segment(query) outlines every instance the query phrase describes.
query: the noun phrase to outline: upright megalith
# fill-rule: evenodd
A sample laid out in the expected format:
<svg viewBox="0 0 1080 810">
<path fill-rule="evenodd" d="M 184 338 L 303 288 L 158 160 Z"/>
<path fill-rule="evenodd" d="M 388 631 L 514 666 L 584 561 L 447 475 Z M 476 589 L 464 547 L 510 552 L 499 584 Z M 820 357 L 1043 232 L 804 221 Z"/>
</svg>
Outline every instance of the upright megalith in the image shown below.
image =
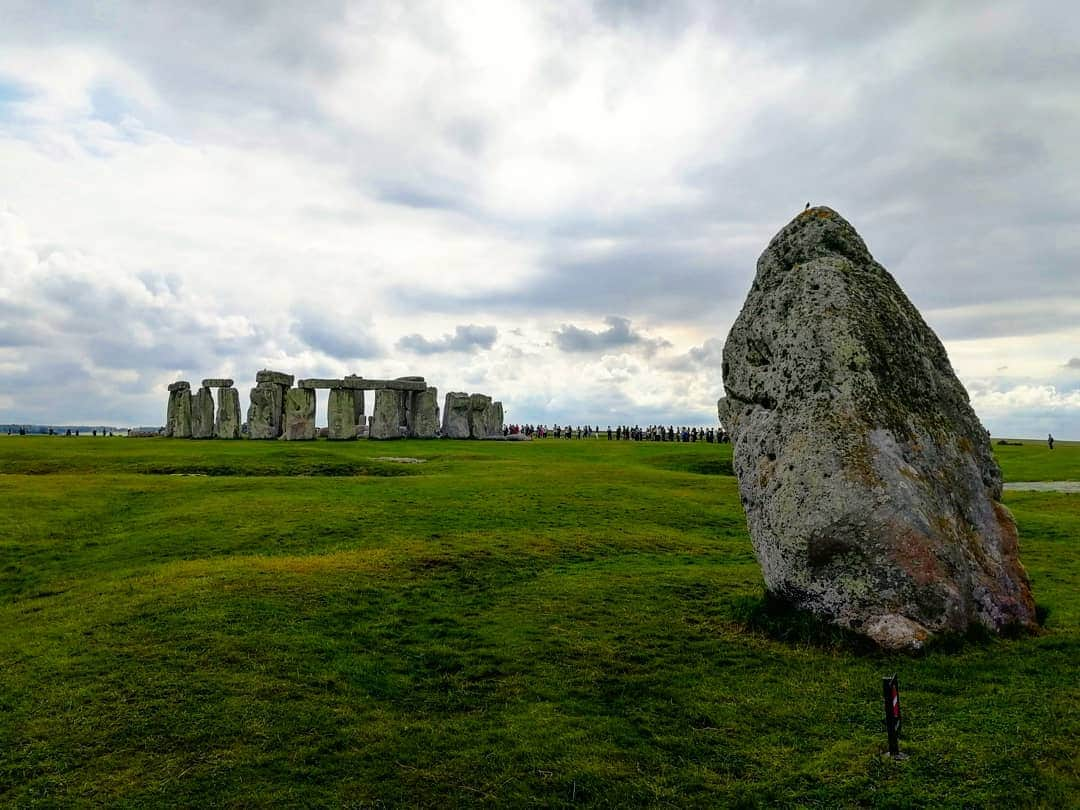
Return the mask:
<svg viewBox="0 0 1080 810">
<path fill-rule="evenodd" d="M 402 437 L 405 420 L 402 392 L 391 389 L 377 389 L 375 395 L 372 418 L 370 423 L 368 437 L 372 439 L 397 439 Z"/>
<path fill-rule="evenodd" d="M 724 398 L 719 417 L 733 438 L 734 466 L 754 548 L 770 592 L 890 648 L 916 648 L 937 631 L 963 631 L 975 622 L 996 631 L 1008 625 L 1034 627 L 1035 613 L 1028 578 L 1019 560 L 1016 525 L 1001 502 L 1001 476 L 984 431 L 952 369 L 943 346 L 885 268 L 876 262 L 853 227 L 830 208 L 805 210 L 776 235 L 758 261 L 756 278 L 723 349 Z"/>
<path fill-rule="evenodd" d="M 504 428 L 504 416 L 503 403 L 500 401 L 494 401 L 488 410 L 486 428 L 486 437 L 502 436 Z"/>
<path fill-rule="evenodd" d="M 357 437 L 356 395 L 363 393 L 354 390 L 342 388 L 331 388 L 329 393 L 327 410 L 328 414 L 328 438 L 332 440 L 351 440 Z"/>
<path fill-rule="evenodd" d="M 418 438 L 435 438 L 438 433 L 439 425 L 439 413 L 437 388 L 429 387 L 423 391 L 413 393 L 410 398 L 408 420 L 410 436 Z"/>
<path fill-rule="evenodd" d="M 190 382 L 186 381 L 177 381 L 168 385 L 169 396 L 165 429 L 166 437 L 185 438 L 190 438 L 192 434 L 192 408 Z"/>
<path fill-rule="evenodd" d="M 460 439 L 469 438 L 470 434 L 469 422 L 470 406 L 470 395 L 462 392 L 448 392 L 445 398 L 443 411 L 442 434 L 443 438 L 453 438 Z"/>
<path fill-rule="evenodd" d="M 263 369 L 256 374 L 256 386 L 251 389 L 248 413 L 248 437 L 254 439 L 277 439 L 282 435 L 284 422 L 285 393 L 293 383 L 294 376 L 282 373 Z"/>
<path fill-rule="evenodd" d="M 218 393 L 217 414 L 214 429 L 215 438 L 228 439 L 239 439 L 241 435 L 240 408 L 239 393 L 235 387 L 220 387 Z"/>
<path fill-rule="evenodd" d="M 295 441 L 315 440 L 316 436 L 316 394 L 314 388 L 291 388 L 286 390 L 283 436 L 284 440 Z"/>
<path fill-rule="evenodd" d="M 472 394 L 469 398 L 469 438 L 478 439 L 487 438 L 489 434 L 490 412 L 492 405 L 492 397 L 482 394 Z"/>
<path fill-rule="evenodd" d="M 191 437 L 197 439 L 206 439 L 213 438 L 214 432 L 215 411 L 213 398 L 210 389 L 206 387 L 201 387 L 191 398 Z"/>
</svg>

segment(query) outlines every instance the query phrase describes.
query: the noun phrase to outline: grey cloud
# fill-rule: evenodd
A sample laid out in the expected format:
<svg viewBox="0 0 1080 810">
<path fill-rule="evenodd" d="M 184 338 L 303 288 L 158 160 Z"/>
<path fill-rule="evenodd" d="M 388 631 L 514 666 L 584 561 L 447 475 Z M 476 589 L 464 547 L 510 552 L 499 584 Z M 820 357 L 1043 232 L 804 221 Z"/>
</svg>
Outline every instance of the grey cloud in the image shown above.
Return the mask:
<svg viewBox="0 0 1080 810">
<path fill-rule="evenodd" d="M 469 353 L 491 348 L 497 339 L 498 331 L 495 326 L 457 325 L 453 334 L 446 334 L 440 339 L 430 340 L 418 334 L 407 335 L 398 340 L 397 348 L 420 354 L 431 354 L 451 352 L 464 352 Z"/>
<path fill-rule="evenodd" d="M 1065 368 L 1080 370 L 1080 357 L 1073 357 L 1068 360 L 1065 364 Z"/>
<path fill-rule="evenodd" d="M 722 338 L 708 338 L 701 346 L 693 347 L 684 354 L 661 361 L 662 367 L 675 371 L 685 372 L 701 370 L 708 370 L 719 376 L 722 365 L 722 353 L 724 342 Z"/>
<path fill-rule="evenodd" d="M 293 311 L 294 319 L 292 333 L 308 347 L 339 360 L 376 358 L 382 356 L 384 350 L 380 342 L 372 336 L 363 316 L 343 317 L 315 306 L 299 306 Z"/>
<path fill-rule="evenodd" d="M 608 328 L 601 331 L 594 331 L 578 327 L 571 324 L 565 324 L 553 334 L 556 346 L 564 352 L 601 352 L 619 349 L 640 348 L 650 353 L 670 344 L 667 340 L 647 338 L 639 331 L 633 329 L 629 319 L 617 316 L 607 316 L 604 320 Z"/>
</svg>

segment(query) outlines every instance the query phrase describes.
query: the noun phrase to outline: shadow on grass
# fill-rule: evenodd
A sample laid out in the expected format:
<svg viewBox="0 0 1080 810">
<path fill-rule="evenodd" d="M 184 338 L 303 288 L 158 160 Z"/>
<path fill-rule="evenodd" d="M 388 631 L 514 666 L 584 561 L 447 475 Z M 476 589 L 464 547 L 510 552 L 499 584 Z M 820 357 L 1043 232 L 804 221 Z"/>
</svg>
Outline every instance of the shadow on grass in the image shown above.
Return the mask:
<svg viewBox="0 0 1080 810">
<path fill-rule="evenodd" d="M 650 465 L 660 469 L 677 472 L 685 472 L 704 475 L 733 476 L 734 472 L 731 460 L 714 458 L 677 455 L 655 457 L 649 460 Z"/>
<path fill-rule="evenodd" d="M 796 608 L 777 596 L 767 592 L 760 596 L 744 596 L 734 601 L 731 610 L 732 618 L 747 631 L 765 636 L 778 642 L 798 646 L 809 646 L 867 656 L 885 654 L 874 642 L 855 632 L 838 627 L 808 611 Z M 1029 637 L 1034 634 L 1020 625 L 1007 625 L 998 635 L 981 624 L 974 624 L 964 633 L 936 633 L 921 650 L 908 653 L 917 656 L 933 653 L 957 653 L 975 647 L 988 647 L 1005 640 L 1015 640 Z M 1044 625 L 1050 609 L 1043 605 L 1036 605 L 1036 620 L 1040 628 Z"/>
<path fill-rule="evenodd" d="M 359 461 L 334 462 L 330 461 L 268 461 L 264 463 L 247 462 L 239 464 L 220 463 L 212 464 L 163 464 L 141 465 L 135 470 L 139 473 L 153 475 L 175 475 L 261 477 L 334 477 L 375 476 L 390 477 L 416 475 L 422 472 L 413 465 Z"/>
<path fill-rule="evenodd" d="M 877 646 L 867 638 L 851 631 L 839 627 L 807 611 L 796 608 L 784 600 L 767 592 L 760 596 L 746 596 L 738 598 L 732 605 L 732 618 L 746 630 L 786 644 L 817 647 L 866 655 L 879 652 Z"/>
</svg>

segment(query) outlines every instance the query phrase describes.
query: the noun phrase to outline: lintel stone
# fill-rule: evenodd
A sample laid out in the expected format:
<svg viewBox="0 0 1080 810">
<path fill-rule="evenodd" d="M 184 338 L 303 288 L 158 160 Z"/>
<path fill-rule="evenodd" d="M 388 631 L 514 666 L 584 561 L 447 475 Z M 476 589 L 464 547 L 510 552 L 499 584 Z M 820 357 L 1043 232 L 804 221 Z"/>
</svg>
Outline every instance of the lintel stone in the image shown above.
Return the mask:
<svg viewBox="0 0 1080 810">
<path fill-rule="evenodd" d="M 337 389 L 345 387 L 342 379 L 320 378 L 299 379 L 296 384 L 298 388 L 311 389 Z"/>
<path fill-rule="evenodd" d="M 256 379 L 256 383 L 268 382 L 287 387 L 291 387 L 294 382 L 294 375 L 264 369 L 257 372 Z"/>
<path fill-rule="evenodd" d="M 183 390 L 190 390 L 191 386 L 190 382 L 181 380 L 172 383 L 168 385 L 168 392 L 173 392 Z"/>
<path fill-rule="evenodd" d="M 206 379 L 203 379 L 201 385 L 205 388 L 231 388 L 234 384 L 234 380 L 227 378 L 210 378 Z"/>
<path fill-rule="evenodd" d="M 342 387 L 358 390 L 373 390 L 426 391 L 427 385 L 423 378 L 416 378 L 392 380 L 378 379 L 367 379 L 355 376 L 346 376 L 342 381 Z"/>
</svg>

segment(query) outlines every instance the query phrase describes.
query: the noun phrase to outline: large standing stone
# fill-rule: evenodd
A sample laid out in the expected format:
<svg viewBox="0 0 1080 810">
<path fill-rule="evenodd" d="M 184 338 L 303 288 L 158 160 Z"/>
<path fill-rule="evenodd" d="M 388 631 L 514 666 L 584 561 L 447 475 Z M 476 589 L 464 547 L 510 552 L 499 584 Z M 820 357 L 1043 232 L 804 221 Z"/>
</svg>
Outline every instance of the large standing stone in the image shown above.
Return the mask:
<svg viewBox="0 0 1080 810">
<path fill-rule="evenodd" d="M 448 392 L 445 398 L 443 413 L 442 436 L 446 438 L 464 439 L 470 436 L 469 422 L 470 406 L 470 398 L 467 393 L 459 392 Z"/>
<path fill-rule="evenodd" d="M 327 410 L 328 414 L 328 438 L 334 440 L 351 440 L 357 437 L 356 395 L 362 393 L 354 390 L 341 388 L 332 388 L 329 393 Z"/>
<path fill-rule="evenodd" d="M 278 439 L 282 432 L 285 388 L 272 382 L 261 382 L 251 389 L 248 413 L 248 436 L 252 439 Z"/>
<path fill-rule="evenodd" d="M 215 437 L 225 439 L 240 439 L 240 406 L 238 389 L 231 387 L 219 388 L 218 397 L 217 416 L 214 431 Z"/>
<path fill-rule="evenodd" d="M 483 394 L 472 394 L 469 398 L 469 437 L 476 439 L 487 438 L 490 419 L 489 413 L 492 405 L 491 397 Z"/>
<path fill-rule="evenodd" d="M 425 391 L 413 393 L 410 399 L 410 412 L 409 417 L 410 435 L 419 438 L 435 438 L 439 428 L 439 410 L 437 402 L 437 389 L 429 386 Z"/>
<path fill-rule="evenodd" d="M 502 401 L 494 401 L 491 405 L 487 413 L 486 435 L 489 437 L 494 436 L 502 436 L 504 427 L 504 413 Z"/>
<path fill-rule="evenodd" d="M 191 421 L 192 409 L 190 383 L 186 381 L 178 381 L 168 385 L 169 393 L 165 435 L 170 437 L 191 438 Z"/>
<path fill-rule="evenodd" d="M 753 543 L 768 588 L 776 595 L 891 648 L 918 648 L 933 631 L 962 631 L 975 622 L 997 631 L 1010 623 L 1032 628 L 1036 618 L 1028 578 L 1018 558 L 1017 526 L 1001 502 L 1001 476 L 985 433 L 952 369 L 943 346 L 887 271 L 874 260 L 854 228 L 830 208 L 814 208 L 800 214 L 774 238 L 759 260 L 753 286 L 724 346 L 723 373 L 727 397 L 720 405 L 721 420 L 732 435 L 735 469 Z"/>
<path fill-rule="evenodd" d="M 192 397 L 191 414 L 191 437 L 197 439 L 208 439 L 214 436 L 214 422 L 215 414 L 214 403 L 210 389 L 205 387 L 201 387 Z"/>
<path fill-rule="evenodd" d="M 312 388 L 291 388 L 286 391 L 285 400 L 285 419 L 283 436 L 285 440 L 295 441 L 300 440 L 314 440 L 316 436 L 316 391 Z"/>
<path fill-rule="evenodd" d="M 372 420 L 370 424 L 368 436 L 372 439 L 396 439 L 402 437 L 402 427 L 405 417 L 403 403 L 402 392 L 390 389 L 380 389 L 375 392 Z"/>
</svg>

